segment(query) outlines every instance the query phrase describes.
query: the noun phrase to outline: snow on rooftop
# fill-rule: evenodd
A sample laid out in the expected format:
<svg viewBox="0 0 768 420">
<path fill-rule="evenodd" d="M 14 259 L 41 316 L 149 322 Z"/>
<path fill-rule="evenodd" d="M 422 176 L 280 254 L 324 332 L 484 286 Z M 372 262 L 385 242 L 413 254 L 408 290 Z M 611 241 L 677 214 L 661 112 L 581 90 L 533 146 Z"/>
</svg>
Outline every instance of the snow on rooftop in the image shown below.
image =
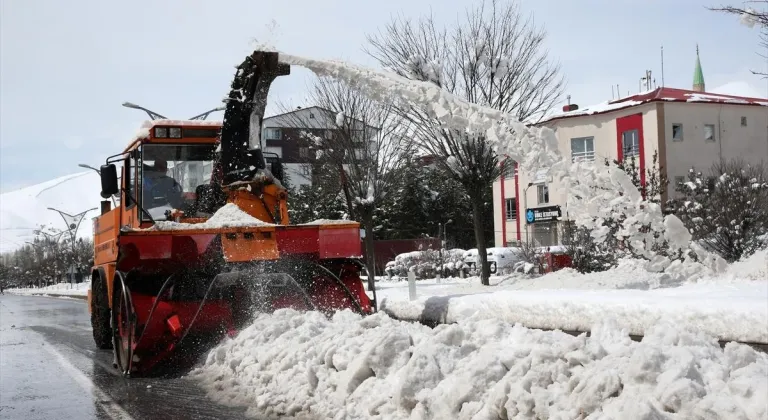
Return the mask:
<svg viewBox="0 0 768 420">
<path fill-rule="evenodd" d="M 217 120 L 188 120 L 166 119 L 158 119 L 156 120 L 146 120 L 142 123 L 141 127 L 145 128 L 149 128 L 160 125 L 166 126 L 164 125 L 195 126 L 221 126 L 223 121 Z"/>
<path fill-rule="evenodd" d="M 323 219 L 318 219 L 313 221 L 301 224 L 299 226 L 322 225 L 331 225 L 354 224 L 358 224 L 358 222 L 347 220 L 338 219 L 340 220 Z"/>
<path fill-rule="evenodd" d="M 768 99 L 756 97 L 737 96 L 728 94 L 712 92 L 699 92 L 681 89 L 663 87 L 647 91 L 575 110 L 552 115 L 542 120 L 541 123 L 564 118 L 605 113 L 646 103 L 658 101 L 700 103 L 714 103 L 739 105 L 768 106 Z"/>
</svg>

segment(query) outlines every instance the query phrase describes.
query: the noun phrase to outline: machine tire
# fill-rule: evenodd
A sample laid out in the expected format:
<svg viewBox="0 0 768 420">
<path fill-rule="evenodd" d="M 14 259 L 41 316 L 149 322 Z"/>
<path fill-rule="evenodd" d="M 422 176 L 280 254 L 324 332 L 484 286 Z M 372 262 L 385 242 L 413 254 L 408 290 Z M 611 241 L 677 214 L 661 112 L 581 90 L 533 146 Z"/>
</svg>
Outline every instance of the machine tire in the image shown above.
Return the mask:
<svg viewBox="0 0 768 420">
<path fill-rule="evenodd" d="M 110 307 L 109 309 L 107 289 L 104 281 L 99 274 L 95 274 L 92 279 L 92 297 L 91 322 L 94 340 L 98 348 L 103 349 L 113 349 Z"/>
</svg>

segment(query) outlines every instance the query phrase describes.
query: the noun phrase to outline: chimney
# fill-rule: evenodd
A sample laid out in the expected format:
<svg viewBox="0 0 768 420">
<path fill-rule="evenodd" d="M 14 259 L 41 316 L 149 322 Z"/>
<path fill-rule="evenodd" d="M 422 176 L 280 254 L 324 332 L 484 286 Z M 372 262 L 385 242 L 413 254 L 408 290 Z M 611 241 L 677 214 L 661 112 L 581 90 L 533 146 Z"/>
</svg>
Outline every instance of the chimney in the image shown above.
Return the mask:
<svg viewBox="0 0 768 420">
<path fill-rule="evenodd" d="M 562 110 L 564 111 L 562 112 L 568 112 L 578 110 L 579 108 L 577 104 L 569 104 L 564 106 L 563 106 Z"/>
</svg>

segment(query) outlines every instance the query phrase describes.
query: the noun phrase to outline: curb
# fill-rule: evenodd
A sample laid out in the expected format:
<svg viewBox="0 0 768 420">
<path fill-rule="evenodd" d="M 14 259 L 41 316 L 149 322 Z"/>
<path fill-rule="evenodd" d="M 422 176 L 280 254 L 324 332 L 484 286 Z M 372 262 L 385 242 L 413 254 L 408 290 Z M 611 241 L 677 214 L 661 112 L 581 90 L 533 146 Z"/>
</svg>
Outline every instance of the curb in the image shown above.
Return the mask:
<svg viewBox="0 0 768 420">
<path fill-rule="evenodd" d="M 56 297 L 58 298 L 63 297 L 86 301 L 87 299 L 87 295 L 72 295 L 56 293 L 28 293 L 20 294 L 9 292 L 11 294 L 18 296 L 28 296 L 51 297 Z"/>
</svg>

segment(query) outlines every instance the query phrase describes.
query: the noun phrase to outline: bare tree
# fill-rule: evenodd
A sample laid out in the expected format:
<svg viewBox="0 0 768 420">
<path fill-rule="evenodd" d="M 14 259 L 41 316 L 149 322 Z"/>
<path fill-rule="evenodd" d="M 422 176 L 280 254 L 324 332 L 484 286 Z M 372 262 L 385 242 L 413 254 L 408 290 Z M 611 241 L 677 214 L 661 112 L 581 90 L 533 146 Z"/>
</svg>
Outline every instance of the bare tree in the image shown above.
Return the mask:
<svg viewBox="0 0 768 420">
<path fill-rule="evenodd" d="M 344 194 L 348 216 L 359 221 L 366 232 L 365 241 L 367 270 L 369 274 L 369 283 L 374 282 L 375 268 L 374 249 L 375 211 L 387 194 L 393 191 L 402 180 L 401 175 L 403 168 L 410 164 L 414 144 L 408 136 L 408 123 L 396 113 L 393 105 L 372 99 L 348 84 L 328 78 L 318 78 L 311 90 L 308 101 L 318 107 L 316 113 L 296 112 L 290 114 L 290 123 L 292 127 L 300 128 L 309 148 L 309 157 L 313 171 L 337 172 L 340 186 Z"/>
<path fill-rule="evenodd" d="M 469 101 L 515 115 L 521 121 L 536 123 L 561 99 L 564 85 L 558 65 L 549 61 L 544 46 L 545 32 L 533 25 L 532 19 L 523 17 L 515 0 L 502 4 L 497 0 L 492 0 L 467 11 L 465 16 L 449 29 L 439 27 L 431 15 L 416 22 L 401 18 L 395 19 L 377 34 L 368 37 L 370 46 L 366 51 L 385 68 L 407 78 L 429 82 Z M 398 112 L 412 124 L 414 141 L 422 150 L 437 157 L 438 165 L 451 177 L 457 181 L 471 199 L 476 243 L 480 260 L 482 284 L 488 285 L 490 273 L 487 261 L 483 214 L 483 192 L 504 173 L 513 170 L 512 165 L 500 165 L 500 159 L 485 137 L 469 135 L 464 131 L 445 128 L 438 119 L 417 107 L 398 104 Z"/>
<path fill-rule="evenodd" d="M 751 28 L 757 25 L 761 29 L 760 38 L 760 44 L 766 51 L 766 53 L 757 53 L 768 62 L 768 0 L 753 0 L 745 2 L 743 7 L 739 7 L 726 5 L 722 5 L 718 7 L 708 8 L 711 10 L 736 15 L 738 16 L 743 24 Z M 768 70 L 765 72 L 752 70 L 752 73 L 764 77 L 768 77 Z M 750 3 L 758 7 L 761 5 L 766 8 L 761 11 L 748 6 Z"/>
</svg>

